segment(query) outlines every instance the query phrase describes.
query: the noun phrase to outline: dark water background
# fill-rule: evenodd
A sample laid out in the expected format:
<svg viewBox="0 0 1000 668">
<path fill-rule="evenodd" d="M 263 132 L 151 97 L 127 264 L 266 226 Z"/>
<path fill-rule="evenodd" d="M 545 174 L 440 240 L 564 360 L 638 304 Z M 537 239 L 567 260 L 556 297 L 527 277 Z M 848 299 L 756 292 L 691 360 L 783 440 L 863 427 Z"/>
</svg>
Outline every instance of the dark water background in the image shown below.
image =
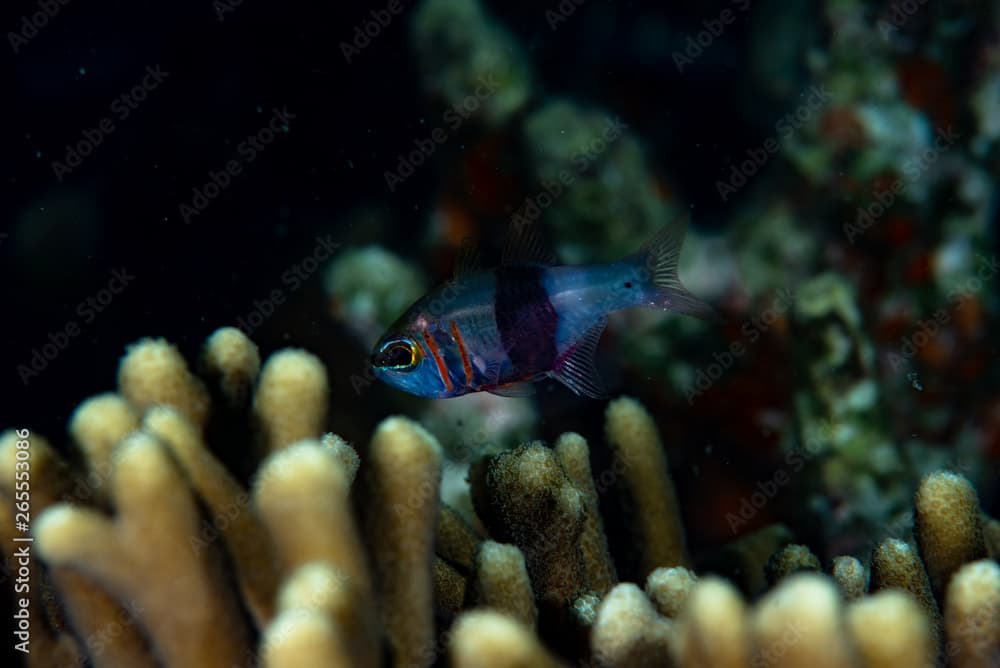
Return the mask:
<svg viewBox="0 0 1000 668">
<path fill-rule="evenodd" d="M 7 88 L 2 209 L 7 238 L 0 245 L 0 281 L 4 295 L 3 423 L 29 424 L 46 434 L 59 435 L 71 411 L 82 398 L 113 387 L 116 360 L 126 344 L 143 336 L 164 336 L 191 356 L 208 333 L 247 315 L 285 269 L 309 253 L 321 233 L 340 241 L 375 240 L 412 255 L 440 176 L 435 167 L 420 169 L 392 194 L 382 176 L 424 131 L 420 120 L 428 117 L 409 48 L 406 9 L 348 64 L 340 47 L 381 3 L 282 3 L 247 0 L 219 18 L 211 2 L 151 3 L 89 3 L 71 1 L 16 53 L 5 43 L 12 78 Z M 699 63 L 694 76 L 680 76 L 669 56 L 710 12 L 708 7 L 686 9 L 657 3 L 615 3 L 596 0 L 583 4 L 559 31 L 550 31 L 542 7 L 494 3 L 490 8 L 529 48 L 544 89 L 602 105 L 626 117 L 660 167 L 700 212 L 699 224 L 725 224 L 725 214 L 712 185 L 727 154 L 739 152 L 760 138 L 750 115 L 738 114 L 740 84 L 747 78 L 743 21 L 735 24 Z M 254 336 L 263 353 L 284 345 L 307 346 L 339 337 L 335 323 L 316 309 L 322 298 L 318 274 Z M 296 115 L 289 132 L 266 147 L 205 210 L 185 224 L 178 207 L 237 154 L 240 141 L 265 126 L 275 106 Z M 82 330 L 45 370 L 23 382 L 15 366 L 24 363 L 71 320 Z M 107 116 L 116 128 L 60 182 L 52 165 Z M 106 287 L 115 268 L 125 268 L 136 280 L 91 322 L 77 306 Z M 361 203 L 391 212 L 400 226 L 389 230 L 342 229 L 350 212 Z M 115 100 L 141 82 L 147 65 L 170 73 L 121 121 Z M 5 3 L 0 28 L 20 33 L 23 18 L 39 10 L 34 2 Z M 326 361 L 335 377 L 339 358 L 362 352 L 331 347 Z"/>
</svg>

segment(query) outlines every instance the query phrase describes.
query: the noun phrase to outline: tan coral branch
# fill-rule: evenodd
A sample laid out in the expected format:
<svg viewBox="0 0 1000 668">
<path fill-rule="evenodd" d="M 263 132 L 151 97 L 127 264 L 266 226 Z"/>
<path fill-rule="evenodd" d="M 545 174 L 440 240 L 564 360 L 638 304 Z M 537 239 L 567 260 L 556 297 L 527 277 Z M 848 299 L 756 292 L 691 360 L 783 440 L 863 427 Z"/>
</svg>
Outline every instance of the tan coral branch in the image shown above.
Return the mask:
<svg viewBox="0 0 1000 668">
<path fill-rule="evenodd" d="M 640 403 L 631 398 L 623 397 L 610 402 L 606 411 L 606 438 L 614 453 L 624 463 L 623 482 L 634 502 L 637 539 L 642 559 L 640 576 L 644 578 L 657 567 L 688 566 L 684 532 L 676 493 L 669 472 L 665 452 L 652 417 Z"/>
<path fill-rule="evenodd" d="M 405 418 L 393 417 L 385 420 L 377 427 L 369 451 L 367 477 L 369 497 L 378 500 L 370 509 L 367 529 L 373 564 L 379 583 L 380 613 L 397 665 L 426 666 L 434 659 L 433 578 L 434 542 L 443 451 L 437 441 L 420 426 Z"/>
<path fill-rule="evenodd" d="M 44 512 L 35 525 L 36 544 L 44 560 L 53 567 L 75 568 L 101 583 L 122 602 L 134 603 L 138 617 L 149 632 L 158 657 L 169 664 L 194 667 L 226 665 L 240 661 L 248 636 L 232 594 L 225 586 L 215 551 L 193 551 L 188 541 L 198 533 L 200 517 L 186 480 L 162 445 L 150 435 L 135 433 L 122 442 L 111 487 L 117 515 L 113 521 L 94 511 L 59 504 Z M 184 614 L 178 614 L 177 600 L 184 601 Z"/>
<path fill-rule="evenodd" d="M 325 564 L 332 568 L 349 592 L 355 619 L 349 626 L 348 647 L 359 666 L 372 666 L 377 664 L 377 651 L 374 631 L 375 617 L 372 605 L 373 591 L 366 556 L 351 511 L 348 467 L 334 447 L 307 440 L 290 446 L 271 455 L 262 465 L 253 490 L 254 504 L 271 536 L 282 573 L 287 577 L 309 563 Z"/>
<path fill-rule="evenodd" d="M 202 427 L 207 419 L 210 405 L 208 392 L 203 383 L 189 371 L 186 361 L 175 346 L 162 339 L 144 339 L 129 346 L 119 365 L 118 374 L 118 386 L 121 394 L 140 414 L 153 405 L 170 405 L 181 411 L 195 426 Z"/>
<path fill-rule="evenodd" d="M 287 349 L 273 354 L 267 360 L 261 372 L 253 403 L 253 410 L 262 447 L 264 453 L 273 452 L 304 439 L 317 439 L 323 434 L 328 409 L 329 387 L 325 366 L 313 355 L 303 350 Z"/>
<path fill-rule="evenodd" d="M 617 582 L 617 576 L 609 551 L 598 504 L 598 497 L 591 470 L 589 459 L 589 448 L 585 439 L 577 433 L 569 432 L 562 435 L 556 442 L 554 448 L 560 463 L 570 479 L 582 494 L 586 512 L 580 538 L 580 546 L 586 587 L 600 595 L 605 595 Z"/>
<path fill-rule="evenodd" d="M 193 487 L 209 511 L 209 516 L 191 542 L 193 549 L 205 549 L 217 535 L 221 535 L 232 558 L 242 593 L 258 624 L 263 625 L 274 614 L 273 601 L 278 585 L 278 574 L 274 564 L 274 556 L 269 535 L 251 506 L 249 493 L 236 482 L 221 463 L 209 452 L 198 430 L 180 413 L 171 407 L 157 406 L 147 412 L 143 421 L 143 430 L 161 439 L 168 447 L 188 477 Z"/>
</svg>

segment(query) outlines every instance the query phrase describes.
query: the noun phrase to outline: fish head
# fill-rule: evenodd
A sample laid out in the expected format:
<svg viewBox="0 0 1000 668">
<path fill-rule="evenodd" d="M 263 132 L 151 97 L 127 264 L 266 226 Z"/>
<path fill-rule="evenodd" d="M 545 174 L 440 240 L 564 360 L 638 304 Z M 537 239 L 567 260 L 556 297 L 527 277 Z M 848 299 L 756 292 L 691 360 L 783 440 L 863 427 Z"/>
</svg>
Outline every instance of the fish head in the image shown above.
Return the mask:
<svg viewBox="0 0 1000 668">
<path fill-rule="evenodd" d="M 436 363 L 433 351 L 428 349 L 429 344 L 428 324 L 422 316 L 407 320 L 406 316 L 390 329 L 375 346 L 370 359 L 370 363 L 377 378 L 398 389 L 417 396 L 440 398 L 454 396 L 451 388 L 447 387 L 441 375 L 441 370 Z"/>
</svg>

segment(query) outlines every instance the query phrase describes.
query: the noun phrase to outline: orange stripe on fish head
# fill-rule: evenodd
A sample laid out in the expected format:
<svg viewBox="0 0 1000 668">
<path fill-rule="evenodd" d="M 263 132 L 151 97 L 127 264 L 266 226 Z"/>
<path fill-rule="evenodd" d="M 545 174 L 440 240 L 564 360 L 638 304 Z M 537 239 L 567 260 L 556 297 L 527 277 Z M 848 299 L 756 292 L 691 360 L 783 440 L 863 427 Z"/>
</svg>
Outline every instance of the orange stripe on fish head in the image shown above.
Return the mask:
<svg viewBox="0 0 1000 668">
<path fill-rule="evenodd" d="M 472 373 L 472 368 L 464 341 L 455 321 L 451 321 L 450 325 L 453 338 L 457 344 L 462 363 L 465 376 L 465 387 L 471 387 Z"/>
<path fill-rule="evenodd" d="M 432 356 L 438 369 L 441 378 L 448 392 L 453 392 L 453 386 L 439 348 L 430 333 L 426 329 L 421 332 L 428 349 Z"/>
</svg>

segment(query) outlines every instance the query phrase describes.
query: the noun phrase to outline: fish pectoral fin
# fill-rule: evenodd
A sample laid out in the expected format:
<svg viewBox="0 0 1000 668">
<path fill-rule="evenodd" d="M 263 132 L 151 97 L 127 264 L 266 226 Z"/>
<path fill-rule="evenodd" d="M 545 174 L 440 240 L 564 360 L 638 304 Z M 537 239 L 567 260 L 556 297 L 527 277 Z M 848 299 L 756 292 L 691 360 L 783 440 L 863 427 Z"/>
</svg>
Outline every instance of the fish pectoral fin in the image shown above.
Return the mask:
<svg viewBox="0 0 1000 668">
<path fill-rule="evenodd" d="M 462 241 L 456 257 L 453 278 L 457 280 L 467 275 L 475 273 L 481 270 L 479 247 L 471 237 L 466 237 Z"/>
<path fill-rule="evenodd" d="M 608 396 L 595 364 L 595 352 L 602 333 L 608 320 L 603 318 L 586 331 L 583 335 L 563 356 L 558 359 L 551 375 L 578 395 L 585 396 L 596 399 L 604 399 Z"/>
<path fill-rule="evenodd" d="M 506 384 L 487 389 L 486 391 L 499 396 L 510 397 L 527 397 L 535 394 L 535 387 L 528 381 L 520 381 Z"/>
<path fill-rule="evenodd" d="M 507 233 L 501 259 L 501 266 L 513 266 L 536 265 L 550 266 L 557 263 L 557 258 L 554 252 L 545 239 L 538 223 L 522 217 L 515 217 L 516 222 L 512 221 L 508 227 Z"/>
<path fill-rule="evenodd" d="M 473 357 L 473 363 L 486 379 L 490 379 L 488 384 L 498 384 L 502 368 L 502 363 L 497 360 L 491 360 L 487 361 L 480 357 Z"/>
</svg>

